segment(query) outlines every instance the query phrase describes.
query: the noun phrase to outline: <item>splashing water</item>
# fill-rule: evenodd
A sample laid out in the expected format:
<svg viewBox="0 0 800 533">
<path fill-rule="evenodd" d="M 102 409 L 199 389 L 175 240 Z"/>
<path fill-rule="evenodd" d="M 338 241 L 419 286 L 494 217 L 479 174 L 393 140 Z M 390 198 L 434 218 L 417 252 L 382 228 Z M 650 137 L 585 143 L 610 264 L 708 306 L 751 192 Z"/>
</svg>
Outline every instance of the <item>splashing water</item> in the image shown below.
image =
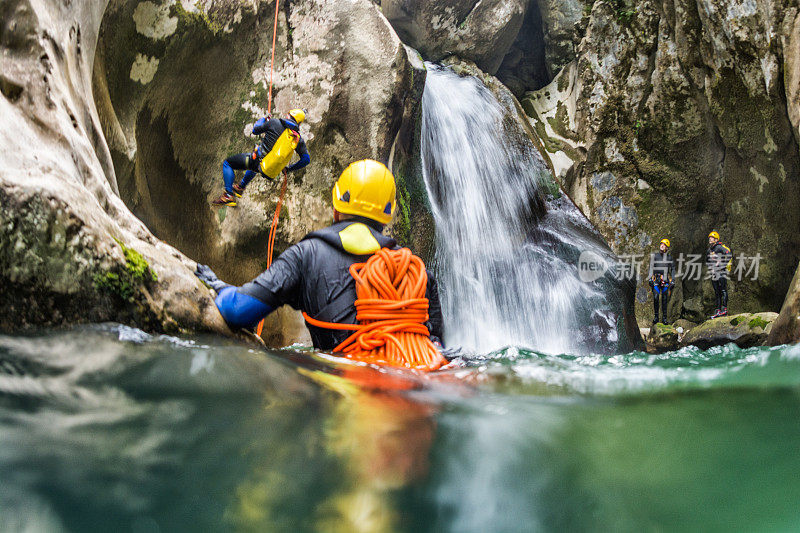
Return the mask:
<svg viewBox="0 0 800 533">
<path fill-rule="evenodd" d="M 436 255 L 448 343 L 461 345 L 471 351 L 486 352 L 511 344 L 554 353 L 587 351 L 587 338 L 601 334 L 591 328 L 601 323 L 606 342 L 616 343 L 615 317 L 608 314 L 608 299 L 601 286 L 580 281 L 576 265 L 580 251 L 589 250 L 603 257 L 610 254 L 574 205 L 564 198 L 550 200 L 545 213 L 541 191 L 550 171 L 517 122 L 507 120 L 508 112 L 476 77 L 460 77 L 447 69 L 429 64 L 422 104 L 422 169 L 436 224 Z"/>
</svg>

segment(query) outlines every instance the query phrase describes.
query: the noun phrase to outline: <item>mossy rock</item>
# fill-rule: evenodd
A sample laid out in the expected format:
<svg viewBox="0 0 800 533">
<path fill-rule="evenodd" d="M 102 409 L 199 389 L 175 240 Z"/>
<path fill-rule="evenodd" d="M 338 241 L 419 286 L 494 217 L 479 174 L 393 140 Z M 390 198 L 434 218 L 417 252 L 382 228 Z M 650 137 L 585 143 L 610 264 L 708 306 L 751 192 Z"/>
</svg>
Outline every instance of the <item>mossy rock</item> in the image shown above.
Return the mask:
<svg viewBox="0 0 800 533">
<path fill-rule="evenodd" d="M 679 328 L 683 328 L 683 332 L 687 332 L 698 325 L 697 323 L 684 319 L 677 319 L 672 325 L 676 330 Z"/>
<path fill-rule="evenodd" d="M 100 292 L 114 295 L 125 301 L 132 301 L 139 288 L 147 286 L 158 279 L 156 274 L 151 269 L 148 263 L 140 253 L 117 240 L 122 249 L 126 261 L 123 266 L 115 268 L 104 273 L 97 273 L 94 277 L 95 288 Z"/>
<path fill-rule="evenodd" d="M 708 320 L 688 331 L 681 341 L 682 346 L 693 345 L 705 349 L 713 346 L 726 344 L 732 342 L 743 348 L 762 345 L 766 339 L 772 324 L 777 317 L 777 313 L 767 312 L 753 314 L 743 313 L 732 316 L 721 317 Z"/>
<path fill-rule="evenodd" d="M 647 347 L 647 351 L 651 353 L 658 353 L 677 349 L 679 344 L 679 334 L 675 327 L 667 324 L 657 323 L 651 327 L 646 339 Z"/>
</svg>

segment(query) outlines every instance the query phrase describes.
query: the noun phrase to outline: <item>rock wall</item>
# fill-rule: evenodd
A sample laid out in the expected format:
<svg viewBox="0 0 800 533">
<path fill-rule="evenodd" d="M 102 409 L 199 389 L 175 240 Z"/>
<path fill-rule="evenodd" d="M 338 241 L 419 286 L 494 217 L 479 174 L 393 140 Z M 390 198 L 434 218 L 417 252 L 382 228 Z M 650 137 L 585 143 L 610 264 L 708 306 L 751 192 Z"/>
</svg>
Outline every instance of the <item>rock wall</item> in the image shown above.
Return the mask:
<svg viewBox="0 0 800 533">
<path fill-rule="evenodd" d="M 188 328 L 229 332 L 214 308 L 211 293 L 193 275 L 194 264 L 173 248 L 159 241 L 133 216 L 117 195 L 112 164 L 92 98 L 91 71 L 100 20 L 106 4 L 102 1 L 70 3 L 27 0 L 8 0 L 0 4 L 0 137 L 0 267 L 0 329 L 8 330 L 31 325 L 113 320 L 136 324 L 152 330 L 178 331 Z"/>
<path fill-rule="evenodd" d="M 800 342 L 800 264 L 793 278 L 778 317 L 775 322 L 767 340 L 767 344 L 776 345 L 787 343 L 795 343 Z"/>
<path fill-rule="evenodd" d="M 167 0 L 158 6 L 151 2 L 112 2 L 104 17 L 94 74 L 97 102 L 114 161 L 122 198 L 156 235 L 201 261 L 212 265 L 224 279 L 236 283 L 247 281 L 264 268 L 270 224 L 281 186 L 257 176 L 236 208 L 214 211 L 209 202 L 222 192 L 221 162 L 231 154 L 251 151 L 258 138 L 248 136 L 254 122 L 266 113 L 274 2 L 197 2 L 193 11 L 186 11 L 181 3 Z M 281 115 L 293 107 L 307 108 L 307 122 L 300 128 L 311 152 L 312 165 L 291 175 L 276 242 L 277 252 L 331 221 L 330 186 L 348 163 L 366 156 L 386 161 L 403 117 L 406 99 L 412 99 L 412 71 L 403 46 L 375 5 L 366 0 L 334 2 L 310 1 L 285 3 L 279 16 L 275 56 L 273 113 Z"/>
<path fill-rule="evenodd" d="M 274 2 L 93 1 L 72 5 L 49 1 L 13 0 L 2 4 L 0 99 L 4 151 L 0 161 L 0 304 L 6 307 L 0 326 L 8 330 L 25 325 L 114 320 L 158 330 L 209 329 L 229 333 L 217 312 L 210 292 L 193 276 L 194 260 L 211 263 L 226 281 L 240 283 L 261 272 L 266 256 L 266 240 L 280 185 L 256 178 L 237 209 L 213 211 L 208 202 L 222 192 L 221 163 L 227 155 L 250 150 L 256 139 L 247 137 L 253 122 L 265 113 Z M 279 14 L 273 108 L 280 114 L 293 107 L 306 107 L 309 117 L 302 129 L 312 155 L 312 166 L 291 177 L 276 244 L 276 254 L 308 232 L 330 222 L 330 186 L 349 162 L 367 156 L 386 161 L 404 118 L 412 115 L 424 82 L 424 71 L 412 70 L 406 51 L 376 5 L 367 0 L 332 2 L 310 1 L 284 3 Z M 271 323 L 274 342 L 280 344 L 298 339 L 297 316 L 279 312 Z"/>
<path fill-rule="evenodd" d="M 653 316 L 645 280 L 649 255 L 663 236 L 672 239 L 674 255 L 704 253 L 709 231 L 716 229 L 735 254 L 761 258 L 758 278 L 732 282 L 730 305 L 732 312 L 779 310 L 800 254 L 800 157 L 798 153 L 798 22 L 796 1 L 675 0 L 630 2 L 599 0 L 585 6 L 579 18 L 577 3 L 540 2 L 543 20 L 564 19 L 586 26 L 574 59 L 561 70 L 550 85 L 523 98 L 523 103 L 546 147 L 562 183 L 619 254 L 645 254 L 638 292 L 640 321 Z M 676 287 L 669 316 L 698 320 L 714 306 L 709 282 L 684 281 Z M 548 50 L 567 50 L 574 39 L 564 37 L 548 45 Z M 548 54 L 548 62 L 554 69 L 570 57 L 568 53 Z"/>
<path fill-rule="evenodd" d="M 514 42 L 521 28 L 529 0 L 380 0 L 381 9 L 403 40 L 422 53 L 426 60 L 438 61 L 451 54 L 474 62 L 483 70 L 491 74 L 495 73 Z"/>
<path fill-rule="evenodd" d="M 264 270 L 270 226 L 280 190 L 280 179 L 275 184 L 256 176 L 236 208 L 214 210 L 209 203 L 222 192 L 221 162 L 230 155 L 251 150 L 258 138 L 249 136 L 253 123 L 267 112 L 274 2 L 194 2 L 188 12 L 183 3 L 167 0 L 161 3 L 113 1 L 104 16 L 94 68 L 95 97 L 112 154 L 121 196 L 129 207 L 158 236 L 199 261 L 210 264 L 225 281 L 240 284 Z M 273 114 L 280 116 L 295 106 L 307 109 L 307 121 L 300 127 L 311 154 L 311 165 L 290 176 L 276 237 L 275 256 L 309 232 L 331 223 L 330 188 L 349 162 L 367 157 L 387 161 L 404 116 L 412 116 L 424 85 L 424 70 L 415 72 L 398 37 L 375 5 L 367 0 L 328 1 L 282 2 L 276 39 L 273 97 Z M 276 344 L 294 343 L 300 314 L 285 313 L 268 325 L 287 333 L 274 339 Z"/>
</svg>

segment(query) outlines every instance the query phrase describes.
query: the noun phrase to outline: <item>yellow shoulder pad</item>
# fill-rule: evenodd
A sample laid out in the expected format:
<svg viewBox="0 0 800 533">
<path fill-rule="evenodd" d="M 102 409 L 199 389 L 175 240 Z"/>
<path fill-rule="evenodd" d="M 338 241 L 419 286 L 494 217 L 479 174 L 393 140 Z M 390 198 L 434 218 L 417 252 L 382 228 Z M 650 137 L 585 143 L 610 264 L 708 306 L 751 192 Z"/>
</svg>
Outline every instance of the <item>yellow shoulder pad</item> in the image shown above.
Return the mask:
<svg viewBox="0 0 800 533">
<path fill-rule="evenodd" d="M 354 223 L 349 225 L 344 229 L 339 232 L 339 234 L 344 250 L 355 255 L 365 255 L 375 253 L 380 249 L 380 245 L 367 226 L 361 223 Z"/>
</svg>

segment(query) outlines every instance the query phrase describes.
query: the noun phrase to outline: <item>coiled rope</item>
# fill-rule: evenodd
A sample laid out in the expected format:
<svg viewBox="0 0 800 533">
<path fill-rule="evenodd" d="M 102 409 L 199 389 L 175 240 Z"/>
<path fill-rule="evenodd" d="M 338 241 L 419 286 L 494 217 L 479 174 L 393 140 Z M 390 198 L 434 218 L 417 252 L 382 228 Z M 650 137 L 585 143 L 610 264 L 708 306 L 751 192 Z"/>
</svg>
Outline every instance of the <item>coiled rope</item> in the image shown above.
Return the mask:
<svg viewBox="0 0 800 533">
<path fill-rule="evenodd" d="M 392 250 L 383 247 L 365 263 L 352 264 L 349 270 L 356 282 L 357 299 L 355 303 L 358 324 L 343 324 L 326 322 L 314 319 L 304 312 L 303 316 L 310 324 L 322 328 L 354 331 L 347 339 L 334 348 L 334 352 L 341 352 L 348 358 L 364 362 L 429 371 L 438 369 L 447 362 L 430 339 L 430 332 L 424 323 L 429 319 L 428 309 L 429 303 L 425 295 L 427 284 L 427 274 L 424 263 L 407 248 Z"/>
</svg>

